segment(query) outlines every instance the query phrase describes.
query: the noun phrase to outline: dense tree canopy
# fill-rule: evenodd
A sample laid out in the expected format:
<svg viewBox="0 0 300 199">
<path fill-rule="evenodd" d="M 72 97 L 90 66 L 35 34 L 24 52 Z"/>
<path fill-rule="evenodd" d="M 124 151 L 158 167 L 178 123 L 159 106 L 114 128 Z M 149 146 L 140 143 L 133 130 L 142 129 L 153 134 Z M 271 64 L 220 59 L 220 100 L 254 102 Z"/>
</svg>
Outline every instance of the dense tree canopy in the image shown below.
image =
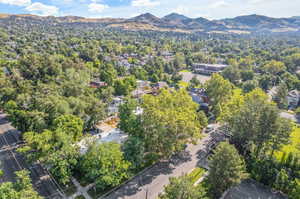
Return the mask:
<svg viewBox="0 0 300 199">
<path fill-rule="evenodd" d="M 121 183 L 121 182 L 129 177 L 129 173 L 128 171 L 130 166 L 129 162 L 125 160 L 119 144 L 115 143 L 104 143 L 102 144 L 95 144 L 91 145 L 91 146 L 87 152 L 83 157 L 80 163 L 81 170 L 84 174 L 84 177 L 96 183 L 97 188 L 99 188 L 103 190 L 108 187 L 112 187 L 117 185 Z"/>
<path fill-rule="evenodd" d="M 197 106 L 192 100 L 185 90 L 173 91 L 162 90 L 158 96 L 145 96 L 142 103 L 143 113 L 141 119 L 141 125 L 143 130 L 139 136 L 143 138 L 145 145 L 147 151 L 158 155 L 162 157 L 169 157 L 172 153 L 183 149 L 183 145 L 189 142 L 195 142 L 201 137 L 201 128 L 196 111 L 197 110 Z"/>
<path fill-rule="evenodd" d="M 252 150 L 254 146 L 255 155 L 259 155 L 261 152 L 264 153 L 271 149 L 273 151 L 278 148 L 282 145 L 288 142 L 289 136 L 291 132 L 291 124 L 287 121 L 279 116 L 279 112 L 277 108 L 274 103 L 270 102 L 267 95 L 260 89 L 257 89 L 249 93 L 244 96 L 237 94 L 229 103 L 230 109 L 234 111 L 228 114 L 225 119 L 232 133 L 232 137 L 233 141 L 239 149 L 243 149 Z"/>
<path fill-rule="evenodd" d="M 65 184 L 69 182 L 72 175 L 72 171 L 76 165 L 79 157 L 79 149 L 77 145 L 75 145 L 77 139 L 78 139 L 77 135 L 82 135 L 83 123 L 80 119 L 74 116 L 66 115 L 56 120 L 56 129 L 50 130 L 45 130 L 41 133 L 31 132 L 26 132 L 23 137 L 27 144 L 24 147 L 17 149 L 21 152 L 26 154 L 31 161 L 39 161 L 49 166 L 53 174 L 61 183 Z"/>
</svg>

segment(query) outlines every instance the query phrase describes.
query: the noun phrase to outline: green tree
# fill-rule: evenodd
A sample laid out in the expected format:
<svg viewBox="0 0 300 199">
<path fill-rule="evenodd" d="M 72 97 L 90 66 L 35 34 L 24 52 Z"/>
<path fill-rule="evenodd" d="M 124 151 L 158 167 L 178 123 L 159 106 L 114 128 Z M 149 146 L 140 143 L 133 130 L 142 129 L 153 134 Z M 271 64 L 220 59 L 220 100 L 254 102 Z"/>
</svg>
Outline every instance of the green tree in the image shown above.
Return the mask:
<svg viewBox="0 0 300 199">
<path fill-rule="evenodd" d="M 223 142 L 218 145 L 213 154 L 210 158 L 209 163 L 209 174 L 207 178 L 210 186 L 210 192 L 215 198 L 219 198 L 222 194 L 225 191 L 229 188 L 238 184 L 244 179 L 248 177 L 246 170 L 244 161 L 237 151 L 234 146 L 226 142 Z"/>
<path fill-rule="evenodd" d="M 40 132 L 47 127 L 45 119 L 46 115 L 44 112 L 40 112 L 35 110 L 31 111 L 28 111 L 16 109 L 14 110 L 8 110 L 10 120 L 15 127 L 22 132 L 31 131 L 35 131 Z"/>
<path fill-rule="evenodd" d="M 251 92 L 239 98 L 238 96 L 235 97 L 235 101 L 229 102 L 232 103 L 224 107 L 236 107 L 230 112 L 228 108 L 224 118 L 224 120 L 228 125 L 232 134 L 232 139 L 238 149 L 244 152 L 255 149 L 254 150 L 256 157 L 263 151 L 262 155 L 268 152 L 268 150 L 278 148 L 283 144 L 288 142 L 289 136 L 291 132 L 291 124 L 282 119 L 279 115 L 279 111 L 273 102 L 269 102 L 268 96 L 260 89 L 256 89 Z"/>
<path fill-rule="evenodd" d="M 254 76 L 254 72 L 252 70 L 248 70 L 244 71 L 245 70 L 241 71 L 241 77 L 243 81 L 252 80 L 253 80 Z"/>
<path fill-rule="evenodd" d="M 242 86 L 243 90 L 245 93 L 249 93 L 250 92 L 256 88 L 258 88 L 258 84 L 257 80 L 248 80 L 250 81 L 245 81 Z"/>
<path fill-rule="evenodd" d="M 54 131 L 45 130 L 41 133 L 29 132 L 25 133 L 23 137 L 26 145 L 18 149 L 18 151 L 25 154 L 32 162 L 39 161 L 44 164 L 50 167 L 50 172 L 63 184 L 69 183 L 73 170 L 77 164 L 77 160 L 79 156 L 79 149 L 77 145 L 75 145 L 74 139 L 74 135 L 65 132 L 62 128 L 59 128 Z"/>
<path fill-rule="evenodd" d="M 288 194 L 291 199 L 298 199 L 300 194 L 300 180 L 298 179 L 297 179 L 293 181 L 292 189 Z"/>
<path fill-rule="evenodd" d="M 288 89 L 285 83 L 282 83 L 277 87 L 275 97 L 274 95 L 274 100 L 277 104 L 279 108 L 284 109 L 286 109 L 288 106 L 287 96 L 288 94 Z"/>
<path fill-rule="evenodd" d="M 124 156 L 125 159 L 131 163 L 131 165 L 132 169 L 136 171 L 144 167 L 145 167 L 146 162 L 147 164 L 145 157 L 145 145 L 144 141 L 140 138 L 135 136 L 130 136 L 126 141 L 123 146 Z"/>
<path fill-rule="evenodd" d="M 193 87 L 198 87 L 202 84 L 201 83 L 197 78 L 197 76 L 193 76 L 193 77 L 190 82 L 192 88 Z"/>
<path fill-rule="evenodd" d="M 185 175 L 177 178 L 172 177 L 169 179 L 170 183 L 169 185 L 165 186 L 164 194 L 159 195 L 159 199 L 208 199 L 206 192 L 206 191 L 201 185 L 195 186 L 193 185 L 192 181 L 189 176 Z"/>
<path fill-rule="evenodd" d="M 289 178 L 288 174 L 287 174 L 285 169 L 281 169 L 279 173 L 277 175 L 276 179 L 274 183 L 274 185 L 273 185 L 276 190 L 280 190 L 284 192 L 287 192 L 287 190 L 289 183 Z"/>
<path fill-rule="evenodd" d="M 126 95 L 130 94 L 130 92 L 134 90 L 135 87 L 136 89 L 136 80 L 134 76 L 129 76 L 131 77 L 128 77 L 121 79 L 116 80 L 114 84 L 115 94 L 118 95 Z"/>
<path fill-rule="evenodd" d="M 207 127 L 208 123 L 208 119 L 206 115 L 203 111 L 199 111 L 197 114 L 199 122 L 200 122 L 200 126 L 203 128 Z"/>
<path fill-rule="evenodd" d="M 234 84 L 238 82 L 241 78 L 241 74 L 239 69 L 238 66 L 233 66 L 235 65 L 231 66 L 230 66 L 224 69 L 223 73 L 222 71 L 222 76 L 226 79 L 227 79 L 232 83 Z"/>
<path fill-rule="evenodd" d="M 103 65 L 100 69 L 100 78 L 101 80 L 106 82 L 108 85 L 112 86 L 114 82 L 117 78 L 117 72 L 113 66 L 112 64 L 107 64 Z"/>
<path fill-rule="evenodd" d="M 63 115 L 54 120 L 54 122 L 53 129 L 65 132 L 72 136 L 74 141 L 77 141 L 82 137 L 83 133 L 83 121 L 79 118 L 73 115 Z"/>
<path fill-rule="evenodd" d="M 191 98 L 185 90 L 174 91 L 162 90 L 158 96 L 146 95 L 144 96 L 142 105 L 143 111 L 141 119 L 141 126 L 143 130 L 140 136 L 145 142 L 146 151 L 156 155 L 159 157 L 169 157 L 173 152 L 177 152 L 183 149 L 184 144 L 188 142 L 196 142 L 201 136 L 200 130 L 201 128 L 196 111 L 198 106 L 193 102 Z"/>
<path fill-rule="evenodd" d="M 139 129 L 140 123 L 139 116 L 134 113 L 134 112 L 137 108 L 138 105 L 136 100 L 130 98 L 126 100 L 124 104 L 120 105 L 119 110 L 119 115 L 120 121 L 118 125 L 121 130 L 132 135 L 137 135 L 140 131 L 140 127 Z"/>
<path fill-rule="evenodd" d="M 286 70 L 286 67 L 284 63 L 279 61 L 277 61 L 273 60 L 268 62 L 263 66 L 263 70 L 273 75 L 276 75 Z"/>
<path fill-rule="evenodd" d="M 224 79 L 221 75 L 217 74 L 213 74 L 212 78 L 208 81 L 206 83 L 205 88 L 206 86 L 206 91 L 209 98 L 210 103 L 212 107 L 212 109 L 215 115 L 218 117 L 221 111 L 222 107 L 223 104 L 227 102 L 230 98 L 232 94 L 233 88 L 232 84 L 227 80 Z"/>
<path fill-rule="evenodd" d="M 291 72 L 295 72 L 297 69 L 297 68 L 300 64 L 300 53 L 295 53 L 291 55 L 286 57 L 285 60 L 285 62 L 289 71 Z"/>
<path fill-rule="evenodd" d="M 42 197 L 38 195 L 38 193 L 33 189 L 30 177 L 29 176 L 29 172 L 25 170 L 15 172 L 17 180 L 14 183 L 10 182 L 6 182 L 1 184 L 0 187 L 0 199 L 42 199 Z"/>
<path fill-rule="evenodd" d="M 115 186 L 121 183 L 121 182 L 129 177 L 129 173 L 128 172 L 130 165 L 129 161 L 124 160 L 123 152 L 121 152 L 120 145 L 116 143 L 104 143 L 100 144 L 95 144 L 91 145 L 91 146 L 87 152 L 83 157 L 80 163 L 80 167 L 82 172 L 86 178 L 92 182 L 96 183 L 97 188 L 103 190 L 108 187 Z"/>
</svg>

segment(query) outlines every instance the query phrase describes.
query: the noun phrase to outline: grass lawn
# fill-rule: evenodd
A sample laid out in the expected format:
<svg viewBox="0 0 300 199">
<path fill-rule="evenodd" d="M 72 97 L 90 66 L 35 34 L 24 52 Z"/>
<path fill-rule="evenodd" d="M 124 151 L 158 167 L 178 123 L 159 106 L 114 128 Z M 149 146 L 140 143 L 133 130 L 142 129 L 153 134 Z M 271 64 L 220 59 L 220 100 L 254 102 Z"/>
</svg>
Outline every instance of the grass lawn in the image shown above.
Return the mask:
<svg viewBox="0 0 300 199">
<path fill-rule="evenodd" d="M 187 88 L 189 84 L 189 83 L 182 81 L 181 81 L 178 83 L 180 87 Z"/>
<path fill-rule="evenodd" d="M 193 170 L 188 176 L 190 177 L 193 184 L 197 182 L 204 174 L 206 171 L 205 169 L 197 167 L 198 168 L 193 169 Z"/>
<path fill-rule="evenodd" d="M 187 70 L 181 70 L 180 73 L 183 72 L 190 72 L 192 71 L 185 69 Z"/>
<path fill-rule="evenodd" d="M 280 151 L 276 152 L 275 151 L 275 155 L 276 159 L 280 161 L 284 153 L 287 155 L 292 152 L 293 153 L 300 155 L 300 127 L 298 126 L 299 127 L 294 127 L 293 133 L 292 131 L 290 138 L 291 141 L 292 142 L 287 145 L 283 146 L 283 147 Z"/>
</svg>

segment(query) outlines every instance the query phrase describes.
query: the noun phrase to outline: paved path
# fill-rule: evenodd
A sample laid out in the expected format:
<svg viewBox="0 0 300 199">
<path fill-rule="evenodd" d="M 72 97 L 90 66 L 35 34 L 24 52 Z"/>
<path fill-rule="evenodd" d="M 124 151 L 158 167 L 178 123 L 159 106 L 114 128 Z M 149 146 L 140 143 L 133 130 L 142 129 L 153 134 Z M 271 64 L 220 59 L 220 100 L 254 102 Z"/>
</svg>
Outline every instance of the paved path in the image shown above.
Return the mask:
<svg viewBox="0 0 300 199">
<path fill-rule="evenodd" d="M 78 196 L 82 195 L 86 198 L 84 199 L 92 199 L 88 193 L 87 192 L 90 188 L 94 186 L 94 184 L 90 184 L 85 187 L 82 187 L 78 181 L 74 178 L 71 179 L 73 183 L 76 187 L 77 188 L 77 192 L 68 198 L 69 199 L 74 199 Z"/>
<path fill-rule="evenodd" d="M 188 173 L 198 166 L 206 166 L 207 148 L 211 145 L 212 141 L 212 136 L 209 135 L 201 140 L 197 145 L 189 145 L 185 153 L 180 157 L 173 158 L 168 162 L 158 164 L 144 173 L 138 176 L 115 191 L 107 196 L 103 197 L 106 199 L 157 199 L 158 195 L 163 191 L 165 185 L 169 184 L 169 177 L 177 177 L 183 174 Z"/>
</svg>

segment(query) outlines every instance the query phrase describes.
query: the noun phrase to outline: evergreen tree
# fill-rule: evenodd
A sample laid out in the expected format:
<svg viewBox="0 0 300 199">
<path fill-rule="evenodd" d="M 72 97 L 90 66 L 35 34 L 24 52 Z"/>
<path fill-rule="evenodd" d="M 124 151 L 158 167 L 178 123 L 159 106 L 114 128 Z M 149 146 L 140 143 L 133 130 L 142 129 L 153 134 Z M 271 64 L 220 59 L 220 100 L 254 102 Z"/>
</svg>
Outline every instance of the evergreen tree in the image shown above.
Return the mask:
<svg viewBox="0 0 300 199">
<path fill-rule="evenodd" d="M 229 188 L 238 184 L 244 179 L 248 177 L 247 176 L 244 160 L 240 156 L 234 146 L 226 142 L 221 142 L 218 146 L 211 157 L 209 161 L 209 168 L 210 168 L 208 177 L 208 181 L 210 185 L 210 193 L 216 198 L 220 197 L 224 191 L 225 191 Z"/>
<path fill-rule="evenodd" d="M 274 100 L 277 104 L 279 108 L 284 109 L 286 109 L 288 107 L 288 103 L 287 99 L 288 91 L 287 85 L 284 83 L 282 83 L 278 86 L 276 95 L 274 96 Z"/>
</svg>

